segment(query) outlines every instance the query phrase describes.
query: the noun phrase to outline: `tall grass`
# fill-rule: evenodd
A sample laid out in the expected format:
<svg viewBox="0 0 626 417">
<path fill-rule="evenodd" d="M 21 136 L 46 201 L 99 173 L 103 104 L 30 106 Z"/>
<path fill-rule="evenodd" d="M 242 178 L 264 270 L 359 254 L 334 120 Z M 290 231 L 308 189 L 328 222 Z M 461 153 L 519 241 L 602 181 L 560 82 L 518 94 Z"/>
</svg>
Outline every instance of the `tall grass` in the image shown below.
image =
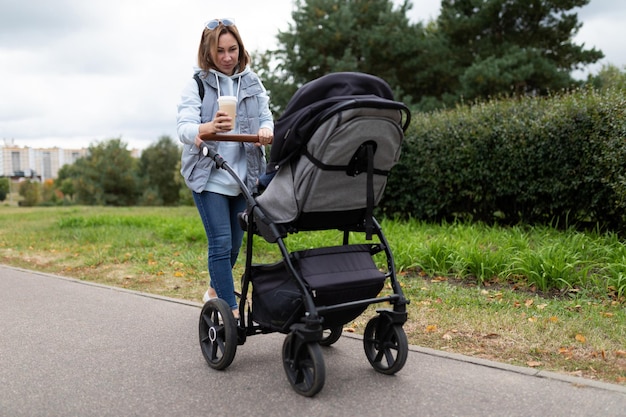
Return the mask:
<svg viewBox="0 0 626 417">
<path fill-rule="evenodd" d="M 609 296 L 623 301 L 626 294 L 626 245 L 614 234 L 583 233 L 573 230 L 559 231 L 546 227 L 494 227 L 479 223 L 455 223 L 436 225 L 413 220 L 400 223 L 387 220 L 382 223 L 392 242 L 395 259 L 400 270 L 418 270 L 429 276 L 442 275 L 479 283 L 492 282 L 523 284 L 545 292 L 554 291 L 564 292 L 571 290 L 584 291 L 588 296 L 599 297 Z"/>
</svg>

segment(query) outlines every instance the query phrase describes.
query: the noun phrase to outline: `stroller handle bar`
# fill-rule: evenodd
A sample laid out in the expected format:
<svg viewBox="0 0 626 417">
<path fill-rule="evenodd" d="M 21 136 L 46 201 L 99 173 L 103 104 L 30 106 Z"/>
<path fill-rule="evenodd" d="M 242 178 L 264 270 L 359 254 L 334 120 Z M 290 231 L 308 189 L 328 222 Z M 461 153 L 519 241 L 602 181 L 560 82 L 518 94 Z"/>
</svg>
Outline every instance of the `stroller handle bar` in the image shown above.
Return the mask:
<svg viewBox="0 0 626 417">
<path fill-rule="evenodd" d="M 206 134 L 200 135 L 200 137 L 203 141 L 221 141 L 244 142 L 253 142 L 251 143 L 259 142 L 259 138 L 258 134 L 239 134 L 218 133 Z"/>
</svg>

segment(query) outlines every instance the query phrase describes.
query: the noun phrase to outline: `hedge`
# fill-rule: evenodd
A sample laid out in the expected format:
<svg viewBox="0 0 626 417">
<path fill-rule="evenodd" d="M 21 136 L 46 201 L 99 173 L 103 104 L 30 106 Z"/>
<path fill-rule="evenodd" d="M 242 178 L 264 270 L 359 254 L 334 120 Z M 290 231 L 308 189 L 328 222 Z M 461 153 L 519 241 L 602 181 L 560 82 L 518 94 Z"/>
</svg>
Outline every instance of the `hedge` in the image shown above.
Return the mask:
<svg viewBox="0 0 626 417">
<path fill-rule="evenodd" d="M 403 145 L 401 160 L 391 173 L 380 210 L 387 216 L 435 221 L 461 219 L 509 224 L 548 224 L 561 227 L 598 227 L 619 231 L 626 231 L 626 100 L 624 90 L 607 90 L 600 92 L 590 89 L 581 90 L 547 97 L 495 100 L 477 104 L 461 106 L 453 110 L 414 114 Z"/>
</svg>

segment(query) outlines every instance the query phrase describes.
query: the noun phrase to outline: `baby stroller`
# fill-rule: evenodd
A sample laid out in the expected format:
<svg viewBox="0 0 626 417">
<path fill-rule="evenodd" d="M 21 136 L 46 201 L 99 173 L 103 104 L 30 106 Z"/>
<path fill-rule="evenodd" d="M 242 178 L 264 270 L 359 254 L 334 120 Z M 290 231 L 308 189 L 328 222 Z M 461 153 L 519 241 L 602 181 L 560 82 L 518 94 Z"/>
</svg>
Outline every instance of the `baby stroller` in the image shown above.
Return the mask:
<svg viewBox="0 0 626 417">
<path fill-rule="evenodd" d="M 219 155 L 203 147 L 203 154 L 214 159 L 218 167 L 227 170 L 239 183 L 248 203 L 245 216 L 241 216 L 242 227 L 247 231 L 245 272 L 242 277 L 239 307 L 241 320 L 237 322 L 224 300 L 211 299 L 202 308 L 199 324 L 200 347 L 210 368 L 223 370 L 233 362 L 238 345 L 243 345 L 249 335 L 277 332 L 286 334 L 282 349 L 283 368 L 294 390 L 304 396 L 315 396 L 325 383 L 325 368 L 321 346 L 330 346 L 340 338 L 344 325 L 361 315 L 370 304 L 389 303 L 392 307 L 377 310 L 377 315 L 369 320 L 364 331 L 363 342 L 366 357 L 375 370 L 384 374 L 395 374 L 404 366 L 408 353 L 408 341 L 402 326 L 407 320 L 406 299 L 397 280 L 392 251 L 372 211 L 381 200 L 390 169 L 398 162 L 405 131 L 410 121 L 410 112 L 404 104 L 394 101 L 389 85 L 377 77 L 359 73 L 332 73 L 306 84 L 296 92 L 275 127 L 275 137 L 268 166 L 276 171 L 273 179 L 261 194 L 249 190 Z M 287 243 L 290 234 L 320 230 L 338 230 L 343 239 L 340 244 L 319 248 L 289 251 Z M 253 264 L 253 241 L 259 237 L 278 246 L 282 260 L 269 264 Z M 255 136 L 217 134 L 202 139 L 255 141 Z M 378 256 L 387 266 L 380 271 L 373 257 Z"/>
</svg>

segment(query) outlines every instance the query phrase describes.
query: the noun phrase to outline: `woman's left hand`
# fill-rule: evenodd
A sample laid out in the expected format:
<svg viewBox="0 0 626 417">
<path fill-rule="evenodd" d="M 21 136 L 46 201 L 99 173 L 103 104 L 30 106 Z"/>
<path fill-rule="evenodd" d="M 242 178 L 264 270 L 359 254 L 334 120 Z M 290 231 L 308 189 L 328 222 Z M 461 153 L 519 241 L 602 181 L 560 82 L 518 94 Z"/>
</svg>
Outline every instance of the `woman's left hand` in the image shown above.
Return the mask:
<svg viewBox="0 0 626 417">
<path fill-rule="evenodd" d="M 259 140 L 256 144 L 259 146 L 262 146 L 271 144 L 273 139 L 273 132 L 271 129 L 267 128 L 260 128 L 258 134 Z"/>
</svg>

